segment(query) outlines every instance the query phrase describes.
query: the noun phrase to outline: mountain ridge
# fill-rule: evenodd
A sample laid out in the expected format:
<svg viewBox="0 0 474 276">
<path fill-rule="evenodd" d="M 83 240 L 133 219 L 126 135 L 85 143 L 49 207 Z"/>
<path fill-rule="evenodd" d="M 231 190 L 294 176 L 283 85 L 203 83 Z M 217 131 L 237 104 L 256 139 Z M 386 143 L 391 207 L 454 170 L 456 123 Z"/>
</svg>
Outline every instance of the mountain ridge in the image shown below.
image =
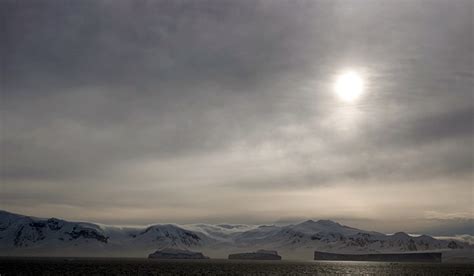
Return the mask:
<svg viewBox="0 0 474 276">
<path fill-rule="evenodd" d="M 121 227 L 90 222 L 78 222 L 55 218 L 41 218 L 22 215 L 0 210 L 0 255 L 9 256 L 25 255 L 36 256 L 93 256 L 142 257 L 161 248 L 198 249 L 211 257 L 224 257 L 228 254 L 261 248 L 277 250 L 286 258 L 309 258 L 314 250 L 341 253 L 413 252 L 440 251 L 459 254 L 464 251 L 472 255 L 474 246 L 458 240 L 440 240 L 428 235 L 412 236 L 404 232 L 398 232 L 391 235 L 354 228 L 329 220 L 307 220 L 296 224 L 280 225 L 208 224 L 201 223 L 184 225 L 174 224 L 154 224 L 141 227 Z"/>
</svg>

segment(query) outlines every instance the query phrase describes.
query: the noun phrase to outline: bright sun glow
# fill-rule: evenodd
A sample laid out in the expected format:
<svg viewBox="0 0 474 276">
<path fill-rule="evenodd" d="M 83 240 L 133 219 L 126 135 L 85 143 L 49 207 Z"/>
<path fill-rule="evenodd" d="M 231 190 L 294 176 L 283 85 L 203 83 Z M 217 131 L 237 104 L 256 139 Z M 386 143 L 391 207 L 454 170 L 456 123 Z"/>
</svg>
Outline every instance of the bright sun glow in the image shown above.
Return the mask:
<svg viewBox="0 0 474 276">
<path fill-rule="evenodd" d="M 348 71 L 337 76 L 334 87 L 336 93 L 338 97 L 342 100 L 346 102 L 352 102 L 359 98 L 364 91 L 365 86 L 363 78 L 357 73 L 352 71 Z"/>
</svg>

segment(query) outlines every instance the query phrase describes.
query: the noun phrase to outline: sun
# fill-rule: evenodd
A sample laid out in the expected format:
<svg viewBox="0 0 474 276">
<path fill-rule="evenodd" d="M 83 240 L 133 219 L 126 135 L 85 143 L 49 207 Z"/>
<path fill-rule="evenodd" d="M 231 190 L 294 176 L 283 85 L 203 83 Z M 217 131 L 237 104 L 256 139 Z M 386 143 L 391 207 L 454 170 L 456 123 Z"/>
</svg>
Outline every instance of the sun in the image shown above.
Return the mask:
<svg viewBox="0 0 474 276">
<path fill-rule="evenodd" d="M 359 98 L 362 94 L 364 92 L 365 86 L 364 80 L 361 75 L 356 72 L 352 71 L 347 71 L 337 76 L 334 84 L 334 88 L 335 92 L 339 99 L 346 102 L 353 102 Z"/>
</svg>

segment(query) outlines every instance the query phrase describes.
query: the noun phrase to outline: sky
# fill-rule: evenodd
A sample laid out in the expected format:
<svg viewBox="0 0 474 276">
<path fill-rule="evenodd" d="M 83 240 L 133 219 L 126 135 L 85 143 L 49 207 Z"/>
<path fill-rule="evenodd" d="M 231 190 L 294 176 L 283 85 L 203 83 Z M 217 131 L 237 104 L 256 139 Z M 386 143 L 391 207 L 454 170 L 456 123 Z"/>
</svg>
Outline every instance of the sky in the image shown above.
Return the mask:
<svg viewBox="0 0 474 276">
<path fill-rule="evenodd" d="M 308 219 L 332 219 L 352 226 L 391 233 L 398 231 L 444 235 L 474 233 L 473 161 L 474 157 L 474 111 L 473 2 L 469 0 L 304 1 L 260 0 L 147 1 L 143 0 L 22 1 L 4 0 L 0 2 L 1 30 L 0 167 L 0 209 L 29 215 L 125 225 L 141 225 L 160 222 L 288 223 Z M 353 100 L 338 96 L 336 82 L 348 74 L 355 75 L 361 93 Z"/>
</svg>

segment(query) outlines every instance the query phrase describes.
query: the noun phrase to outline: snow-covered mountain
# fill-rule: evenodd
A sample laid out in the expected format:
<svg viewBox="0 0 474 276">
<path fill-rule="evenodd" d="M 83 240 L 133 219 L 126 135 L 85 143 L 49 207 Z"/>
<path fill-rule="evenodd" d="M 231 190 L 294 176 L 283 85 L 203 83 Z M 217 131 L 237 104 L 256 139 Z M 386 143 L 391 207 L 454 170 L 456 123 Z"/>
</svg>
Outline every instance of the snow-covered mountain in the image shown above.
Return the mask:
<svg viewBox="0 0 474 276">
<path fill-rule="evenodd" d="M 459 255 L 467 254 L 472 256 L 474 246 L 462 241 L 451 239 L 436 239 L 427 235 L 413 236 L 401 232 L 391 235 L 349 227 L 329 220 L 307 221 L 301 223 L 282 226 L 273 225 L 193 224 L 189 225 L 159 224 L 142 227 L 121 227 L 82 222 L 72 222 L 54 218 L 37 218 L 0 211 L 0 255 L 99 256 L 114 256 L 145 257 L 151 252 L 161 248 L 197 249 L 211 257 L 225 258 L 228 254 L 262 248 L 276 250 L 286 259 L 311 259 L 314 250 L 333 252 L 398 252 L 421 251 L 442 251 Z"/>
</svg>

